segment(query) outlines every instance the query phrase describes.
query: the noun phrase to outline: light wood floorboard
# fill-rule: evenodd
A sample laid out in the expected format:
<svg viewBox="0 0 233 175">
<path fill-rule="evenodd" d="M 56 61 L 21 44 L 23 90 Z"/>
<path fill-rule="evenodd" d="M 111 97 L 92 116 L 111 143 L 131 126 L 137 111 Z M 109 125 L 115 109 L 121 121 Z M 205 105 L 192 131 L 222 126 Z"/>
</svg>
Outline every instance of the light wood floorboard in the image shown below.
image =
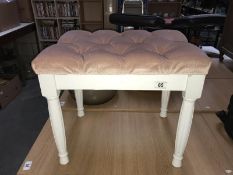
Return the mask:
<svg viewBox="0 0 233 175">
<path fill-rule="evenodd" d="M 231 155 L 227 156 L 225 155 L 232 152 L 232 141 L 229 139 L 223 143 L 219 135 L 219 130 L 213 130 L 217 123 L 222 130 L 223 127 L 214 115 L 204 114 L 195 114 L 190 137 L 185 154 L 183 167 L 176 169 L 171 166 L 171 160 L 174 147 L 174 143 L 178 114 L 170 113 L 166 119 L 160 118 L 157 113 L 114 112 L 88 112 L 85 118 L 77 118 L 74 112 L 69 112 L 65 111 L 65 117 L 66 129 L 68 133 L 68 148 L 70 155 L 71 162 L 65 166 L 58 165 L 58 160 L 49 122 L 47 122 L 44 128 L 26 159 L 34 161 L 31 171 L 23 171 L 21 167 L 18 174 L 21 175 L 52 175 L 110 175 L 182 175 L 222 175 L 226 169 L 232 169 L 233 167 Z M 211 118 L 206 124 L 205 117 Z"/>
<path fill-rule="evenodd" d="M 228 68 L 227 69 L 226 64 L 229 65 L 233 64 L 233 60 L 225 60 L 224 63 L 220 63 L 219 60 L 219 59 L 212 58 L 212 62 L 211 67 L 208 74 L 206 78 L 209 79 L 232 79 L 233 77 L 233 68 L 232 71 Z"/>
</svg>

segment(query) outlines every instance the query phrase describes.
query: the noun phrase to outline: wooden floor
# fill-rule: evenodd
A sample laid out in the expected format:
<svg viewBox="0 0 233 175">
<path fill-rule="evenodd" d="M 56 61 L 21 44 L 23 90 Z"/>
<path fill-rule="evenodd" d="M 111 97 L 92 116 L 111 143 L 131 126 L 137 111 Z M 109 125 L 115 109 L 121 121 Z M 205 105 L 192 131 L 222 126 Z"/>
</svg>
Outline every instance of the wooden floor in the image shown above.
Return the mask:
<svg viewBox="0 0 233 175">
<path fill-rule="evenodd" d="M 59 166 L 56 148 L 54 142 L 49 121 L 45 125 L 39 136 L 24 162 L 32 161 L 32 168 L 28 171 L 23 171 L 23 163 L 17 175 L 225 175 L 227 170 L 233 170 L 233 141 L 229 139 L 225 132 L 222 124 L 213 112 L 226 108 L 231 94 L 233 94 L 233 73 L 222 64 L 219 64 L 217 60 L 213 60 L 213 65 L 207 79 L 204 90 L 202 99 L 197 102 L 191 133 L 185 154 L 182 168 L 172 168 L 171 163 L 174 146 L 176 128 L 181 102 L 180 92 L 172 93 L 172 97 L 169 106 L 169 111 L 168 118 L 163 119 L 159 117 L 160 99 L 160 92 L 153 92 L 121 91 L 109 102 L 103 105 L 97 106 L 86 106 L 86 116 L 83 118 L 76 117 L 75 103 L 70 97 L 67 92 L 62 96 L 61 100 L 64 104 L 63 109 L 70 160 L 69 164 L 65 166 Z"/>
</svg>

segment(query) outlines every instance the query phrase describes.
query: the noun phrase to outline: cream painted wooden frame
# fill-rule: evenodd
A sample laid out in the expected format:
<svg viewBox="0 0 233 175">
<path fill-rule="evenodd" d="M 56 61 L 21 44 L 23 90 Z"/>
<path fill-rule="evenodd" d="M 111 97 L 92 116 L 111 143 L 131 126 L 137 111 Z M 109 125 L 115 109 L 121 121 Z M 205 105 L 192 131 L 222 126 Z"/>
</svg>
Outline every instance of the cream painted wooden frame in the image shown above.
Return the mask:
<svg viewBox="0 0 233 175">
<path fill-rule="evenodd" d="M 195 100 L 201 97 L 203 87 L 205 79 L 205 75 L 182 75 L 178 74 L 164 75 L 77 75 L 73 74 L 63 75 L 39 74 L 39 79 L 42 95 L 47 98 L 48 103 L 48 107 L 52 129 L 60 160 L 60 164 L 67 164 L 69 161 L 66 143 L 65 131 L 62 112 L 59 100 L 59 96 L 60 90 L 75 90 L 75 94 L 78 112 L 77 115 L 80 117 L 84 116 L 83 97 L 82 90 L 92 89 L 93 90 L 157 90 L 162 91 L 161 108 L 160 117 L 167 117 L 167 109 L 170 93 L 170 91 L 183 91 L 183 100 L 180 112 L 176 135 L 175 146 L 175 152 L 174 150 L 172 165 L 175 167 L 181 167 L 182 165 L 183 154 L 187 143 L 191 127 L 194 110 Z"/>
</svg>

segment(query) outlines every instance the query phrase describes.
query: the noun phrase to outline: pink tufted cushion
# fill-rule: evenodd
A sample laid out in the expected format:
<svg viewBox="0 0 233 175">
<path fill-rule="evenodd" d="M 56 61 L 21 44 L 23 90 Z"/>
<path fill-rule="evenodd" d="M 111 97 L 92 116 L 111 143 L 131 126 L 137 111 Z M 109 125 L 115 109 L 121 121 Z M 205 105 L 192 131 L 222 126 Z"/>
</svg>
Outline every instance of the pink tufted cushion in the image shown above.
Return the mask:
<svg viewBox="0 0 233 175">
<path fill-rule="evenodd" d="M 151 32 L 140 30 L 132 30 L 121 33 L 108 30 L 102 30 L 92 33 L 86 31 L 78 30 L 76 31 L 70 31 L 65 34 L 59 39 L 58 43 L 43 50 L 32 62 L 32 67 L 37 74 L 207 74 L 210 66 L 210 59 L 199 48 L 187 42 L 187 40 L 183 34 L 177 31 L 171 30 L 162 30 Z"/>
</svg>

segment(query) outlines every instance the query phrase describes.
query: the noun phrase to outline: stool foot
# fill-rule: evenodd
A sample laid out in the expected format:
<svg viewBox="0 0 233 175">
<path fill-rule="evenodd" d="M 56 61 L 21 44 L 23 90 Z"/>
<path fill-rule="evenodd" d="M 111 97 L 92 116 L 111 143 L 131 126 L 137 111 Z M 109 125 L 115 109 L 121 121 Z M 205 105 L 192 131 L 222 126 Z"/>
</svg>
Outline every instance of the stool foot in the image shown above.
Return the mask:
<svg viewBox="0 0 233 175">
<path fill-rule="evenodd" d="M 79 117 L 83 117 L 85 115 L 84 110 L 82 110 L 78 109 L 77 116 Z"/>
<path fill-rule="evenodd" d="M 160 117 L 165 118 L 167 117 L 167 109 L 169 101 L 170 95 L 170 91 L 162 91 L 161 104 L 161 108 Z"/>
<path fill-rule="evenodd" d="M 77 90 L 73 91 L 75 92 L 76 103 L 77 107 L 77 115 L 78 117 L 82 117 L 86 114 L 84 112 L 83 99 L 83 91 L 81 90 Z"/>
<path fill-rule="evenodd" d="M 178 157 L 180 156 L 173 155 L 172 165 L 177 168 L 178 168 L 182 166 L 182 161 L 183 157 Z"/>
<path fill-rule="evenodd" d="M 68 154 L 64 154 L 66 155 L 59 155 L 60 160 L 59 161 L 61 165 L 66 165 L 69 161 Z"/>
<path fill-rule="evenodd" d="M 160 117 L 162 118 L 166 118 L 167 116 L 167 110 L 163 110 L 161 107 Z"/>
</svg>

